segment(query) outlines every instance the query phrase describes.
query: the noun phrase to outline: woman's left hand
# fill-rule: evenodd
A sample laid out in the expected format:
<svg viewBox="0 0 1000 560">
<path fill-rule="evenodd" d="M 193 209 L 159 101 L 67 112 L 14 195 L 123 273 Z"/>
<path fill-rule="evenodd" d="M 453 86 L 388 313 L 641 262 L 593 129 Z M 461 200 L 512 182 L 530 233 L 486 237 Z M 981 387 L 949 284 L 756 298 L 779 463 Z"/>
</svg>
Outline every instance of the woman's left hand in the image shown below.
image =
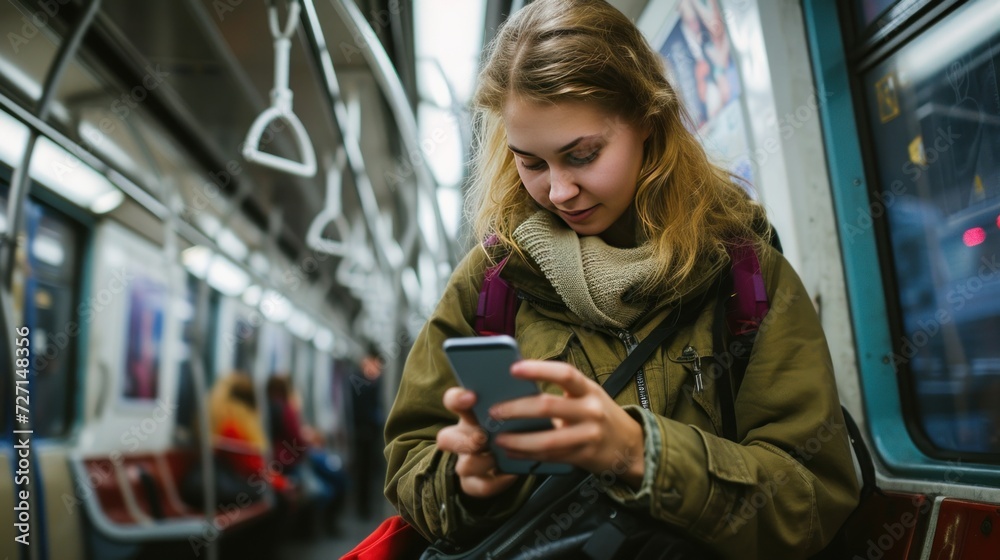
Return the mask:
<svg viewBox="0 0 1000 560">
<path fill-rule="evenodd" d="M 641 425 L 627 413 L 597 384 L 571 365 L 556 361 L 522 360 L 512 365 L 511 374 L 518 378 L 557 384 L 563 389 L 564 395 L 543 394 L 517 399 L 494 405 L 490 410 L 492 416 L 499 420 L 514 418 L 551 418 L 556 429 L 523 433 L 505 433 L 497 435 L 495 442 L 508 451 L 509 457 L 551 462 L 569 463 L 597 474 L 608 472 L 636 489 L 640 486 L 644 472 L 644 439 Z"/>
</svg>

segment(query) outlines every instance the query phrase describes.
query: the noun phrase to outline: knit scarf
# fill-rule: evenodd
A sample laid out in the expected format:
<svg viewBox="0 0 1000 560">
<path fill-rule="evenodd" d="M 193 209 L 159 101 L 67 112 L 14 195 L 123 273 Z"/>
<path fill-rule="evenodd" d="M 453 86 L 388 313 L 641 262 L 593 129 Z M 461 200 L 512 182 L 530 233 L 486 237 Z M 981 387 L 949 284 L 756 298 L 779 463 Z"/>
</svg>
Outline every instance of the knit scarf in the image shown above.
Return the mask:
<svg viewBox="0 0 1000 560">
<path fill-rule="evenodd" d="M 651 244 L 646 243 L 634 248 L 619 248 L 608 245 L 597 236 L 579 236 L 572 230 L 564 226 L 558 217 L 546 211 L 539 211 L 523 222 L 513 233 L 514 240 L 537 264 L 569 309 L 585 321 L 604 327 L 628 328 L 648 307 L 647 298 L 630 297 L 656 272 Z"/>
</svg>

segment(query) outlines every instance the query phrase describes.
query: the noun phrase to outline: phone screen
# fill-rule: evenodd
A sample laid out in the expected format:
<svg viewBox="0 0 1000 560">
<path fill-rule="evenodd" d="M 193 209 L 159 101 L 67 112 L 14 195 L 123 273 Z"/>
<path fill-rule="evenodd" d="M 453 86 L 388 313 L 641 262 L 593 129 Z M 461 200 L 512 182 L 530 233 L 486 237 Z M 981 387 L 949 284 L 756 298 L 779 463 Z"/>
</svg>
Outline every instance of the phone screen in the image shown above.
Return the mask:
<svg viewBox="0 0 1000 560">
<path fill-rule="evenodd" d="M 526 396 L 537 395 L 540 391 L 534 382 L 511 377 L 510 366 L 520 358 L 516 343 L 510 336 L 498 336 L 449 339 L 445 343 L 444 349 L 459 382 L 462 386 L 476 393 L 477 397 L 473 411 L 480 425 L 487 433 L 499 468 L 502 472 L 523 474 L 528 473 L 546 474 L 565 473 L 572 471 L 571 465 L 508 459 L 503 450 L 493 447 L 492 440 L 496 434 L 504 432 L 520 432 L 553 429 L 551 419 L 541 418 L 494 419 L 489 416 L 489 410 L 494 404 Z"/>
</svg>

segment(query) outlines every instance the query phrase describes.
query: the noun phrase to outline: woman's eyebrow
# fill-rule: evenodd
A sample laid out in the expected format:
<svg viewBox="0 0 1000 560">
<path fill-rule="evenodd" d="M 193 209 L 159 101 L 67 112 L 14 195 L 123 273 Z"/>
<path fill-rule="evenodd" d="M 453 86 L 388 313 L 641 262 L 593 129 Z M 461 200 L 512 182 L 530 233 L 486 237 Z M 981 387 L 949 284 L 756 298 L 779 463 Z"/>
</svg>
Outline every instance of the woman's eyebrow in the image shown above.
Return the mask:
<svg viewBox="0 0 1000 560">
<path fill-rule="evenodd" d="M 558 149 L 556 153 L 563 153 L 570 150 L 582 142 L 582 141 L 600 137 L 600 133 L 591 135 L 579 137 L 562 147 Z M 515 146 L 508 144 L 508 148 L 515 153 L 525 156 L 532 157 L 539 157 L 534 154 L 525 151 L 515 147 Z"/>
<path fill-rule="evenodd" d="M 508 148 L 512 151 L 520 155 L 531 157 L 538 157 L 533 154 L 519 149 L 515 147 L 512 145 L 508 144 Z"/>
</svg>

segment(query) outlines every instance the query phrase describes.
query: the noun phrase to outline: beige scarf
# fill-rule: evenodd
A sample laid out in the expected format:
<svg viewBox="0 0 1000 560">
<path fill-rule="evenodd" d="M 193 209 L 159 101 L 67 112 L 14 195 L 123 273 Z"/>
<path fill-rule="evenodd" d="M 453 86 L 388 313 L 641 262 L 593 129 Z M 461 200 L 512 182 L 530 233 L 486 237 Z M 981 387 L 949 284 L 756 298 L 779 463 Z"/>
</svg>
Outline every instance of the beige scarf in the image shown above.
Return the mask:
<svg viewBox="0 0 1000 560">
<path fill-rule="evenodd" d="M 608 245 L 597 236 L 581 237 L 561 223 L 558 217 L 545 210 L 532 215 L 513 232 L 513 239 L 534 260 L 570 310 L 586 321 L 601 326 L 628 328 L 648 307 L 647 298 L 630 298 L 656 271 L 651 245 L 646 243 L 634 248 L 619 248 Z"/>
</svg>

